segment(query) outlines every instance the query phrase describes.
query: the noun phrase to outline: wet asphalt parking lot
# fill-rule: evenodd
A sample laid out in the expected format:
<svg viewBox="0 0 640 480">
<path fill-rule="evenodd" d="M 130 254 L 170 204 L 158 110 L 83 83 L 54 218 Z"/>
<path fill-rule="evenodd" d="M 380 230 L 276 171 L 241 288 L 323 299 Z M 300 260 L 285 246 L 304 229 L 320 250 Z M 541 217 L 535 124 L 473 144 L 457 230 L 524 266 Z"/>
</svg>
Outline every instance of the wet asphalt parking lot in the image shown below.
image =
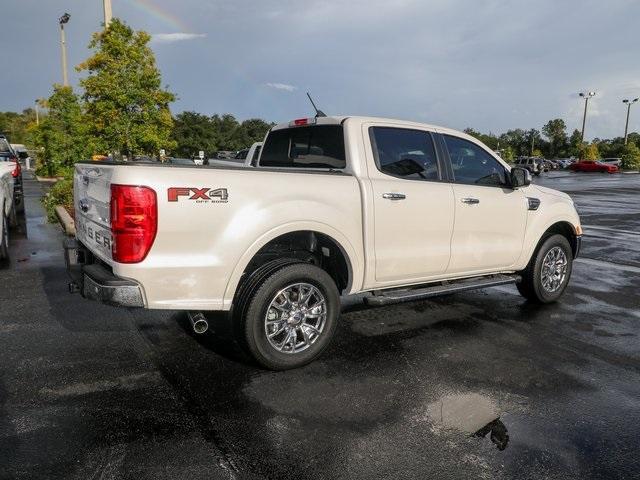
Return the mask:
<svg viewBox="0 0 640 480">
<path fill-rule="evenodd" d="M 356 299 L 347 300 L 334 343 L 318 361 L 302 369 L 278 373 L 261 370 L 247 363 L 225 337 L 224 319 L 212 319 L 218 334 L 196 339 L 182 313 L 118 309 L 93 303 L 69 294 L 60 243 L 63 237 L 58 226 L 47 224 L 38 202 L 44 187 L 33 180 L 26 180 L 27 209 L 26 232 L 11 239 L 12 264 L 0 271 L 0 479 L 132 479 L 443 478 L 504 478 L 533 479 L 640 478 L 640 175 L 576 174 L 553 172 L 535 182 L 570 193 L 576 202 L 586 233 L 582 258 L 575 263 L 571 284 L 561 302 L 545 307 L 527 304 L 512 285 L 383 308 L 366 308 Z"/>
</svg>

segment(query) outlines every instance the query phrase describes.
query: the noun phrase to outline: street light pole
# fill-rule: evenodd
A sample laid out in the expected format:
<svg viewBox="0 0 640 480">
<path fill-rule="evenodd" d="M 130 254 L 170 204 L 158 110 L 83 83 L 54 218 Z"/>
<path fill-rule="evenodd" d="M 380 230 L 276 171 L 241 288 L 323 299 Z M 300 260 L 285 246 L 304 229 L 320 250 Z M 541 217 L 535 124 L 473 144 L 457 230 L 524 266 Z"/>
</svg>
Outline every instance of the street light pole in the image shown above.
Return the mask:
<svg viewBox="0 0 640 480">
<path fill-rule="evenodd" d="M 70 16 L 67 12 L 61 18 L 60 16 L 59 21 L 61 36 L 61 47 L 63 78 L 63 86 L 67 87 L 69 85 L 68 80 L 67 65 L 66 42 L 66 38 L 65 36 L 64 25 L 69 22 Z"/>
<path fill-rule="evenodd" d="M 596 95 L 596 92 L 589 91 L 591 92 L 581 92 L 580 91 L 579 96 L 585 99 L 585 104 L 583 118 L 581 137 L 581 142 L 583 142 L 584 138 L 586 119 L 587 114 L 588 102 L 590 98 Z"/>
<path fill-rule="evenodd" d="M 35 102 L 35 110 L 36 120 L 36 124 L 39 125 L 39 112 L 38 103 L 38 99 L 36 99 Z"/>
<path fill-rule="evenodd" d="M 104 23 L 105 29 L 108 27 L 112 19 L 112 15 L 111 0 L 103 0 L 104 19 Z"/>
<path fill-rule="evenodd" d="M 632 100 L 626 99 L 623 100 L 623 103 L 627 104 L 627 111 L 625 128 L 624 139 L 624 144 L 627 145 L 628 139 L 628 129 L 630 113 L 630 109 L 632 104 L 638 102 L 639 98 L 636 98 Z"/>
</svg>

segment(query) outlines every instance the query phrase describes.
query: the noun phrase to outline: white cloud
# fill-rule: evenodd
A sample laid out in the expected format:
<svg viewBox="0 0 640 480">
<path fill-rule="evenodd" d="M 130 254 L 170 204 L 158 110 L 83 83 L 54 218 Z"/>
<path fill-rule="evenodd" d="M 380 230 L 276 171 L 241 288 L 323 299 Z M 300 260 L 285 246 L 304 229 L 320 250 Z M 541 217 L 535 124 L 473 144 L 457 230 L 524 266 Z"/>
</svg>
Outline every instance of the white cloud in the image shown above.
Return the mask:
<svg viewBox="0 0 640 480">
<path fill-rule="evenodd" d="M 206 34 L 200 33 L 162 33 L 158 34 L 152 34 L 152 41 L 160 43 L 170 43 L 189 40 L 206 37 Z"/>
<path fill-rule="evenodd" d="M 266 83 L 266 87 L 267 86 L 274 89 L 281 90 L 289 92 L 291 92 L 297 89 L 298 88 L 292 85 L 281 83 Z"/>
</svg>

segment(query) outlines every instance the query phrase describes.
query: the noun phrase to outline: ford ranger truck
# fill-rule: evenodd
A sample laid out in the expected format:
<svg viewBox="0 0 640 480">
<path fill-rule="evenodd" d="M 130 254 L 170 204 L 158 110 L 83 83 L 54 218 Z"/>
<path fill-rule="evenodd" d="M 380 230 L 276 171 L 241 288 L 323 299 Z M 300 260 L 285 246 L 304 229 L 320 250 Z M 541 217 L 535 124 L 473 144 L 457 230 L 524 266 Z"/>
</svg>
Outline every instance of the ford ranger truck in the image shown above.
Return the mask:
<svg viewBox="0 0 640 480">
<path fill-rule="evenodd" d="M 383 305 L 472 289 L 514 283 L 525 299 L 542 304 L 558 300 L 566 289 L 581 242 L 581 223 L 571 198 L 564 193 L 532 184 L 529 171 L 509 166 L 478 140 L 456 130 L 406 121 L 360 117 L 316 117 L 275 126 L 267 133 L 258 163 L 251 167 L 170 165 L 153 163 L 81 162 L 75 166 L 74 188 L 77 238 L 65 244 L 67 263 L 74 279 L 69 287 L 87 298 L 120 306 L 187 311 L 196 333 L 208 330 L 207 312 L 224 311 L 235 324 L 239 342 L 263 368 L 286 369 L 301 366 L 315 359 L 328 345 L 338 323 L 341 296 L 365 293 L 366 304 Z"/>
</svg>

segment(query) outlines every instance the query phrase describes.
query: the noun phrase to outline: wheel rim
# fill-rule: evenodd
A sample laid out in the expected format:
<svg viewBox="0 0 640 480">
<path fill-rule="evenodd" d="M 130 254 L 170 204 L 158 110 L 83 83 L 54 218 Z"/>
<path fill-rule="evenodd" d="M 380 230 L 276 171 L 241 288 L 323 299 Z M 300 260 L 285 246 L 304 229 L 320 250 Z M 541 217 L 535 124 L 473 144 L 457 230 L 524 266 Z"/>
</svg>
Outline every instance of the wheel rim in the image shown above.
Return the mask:
<svg viewBox="0 0 640 480">
<path fill-rule="evenodd" d="M 543 288 L 548 292 L 551 293 L 558 291 L 565 281 L 568 267 L 568 259 L 563 249 L 559 247 L 554 247 L 548 251 L 543 260 L 541 274 L 541 280 Z"/>
<path fill-rule="evenodd" d="M 284 288 L 275 295 L 270 303 L 265 316 L 265 334 L 271 346 L 280 352 L 290 354 L 302 352 L 315 343 L 322 334 L 325 327 L 327 315 L 327 307 L 324 295 L 314 286 L 308 283 L 295 283 Z"/>
</svg>

